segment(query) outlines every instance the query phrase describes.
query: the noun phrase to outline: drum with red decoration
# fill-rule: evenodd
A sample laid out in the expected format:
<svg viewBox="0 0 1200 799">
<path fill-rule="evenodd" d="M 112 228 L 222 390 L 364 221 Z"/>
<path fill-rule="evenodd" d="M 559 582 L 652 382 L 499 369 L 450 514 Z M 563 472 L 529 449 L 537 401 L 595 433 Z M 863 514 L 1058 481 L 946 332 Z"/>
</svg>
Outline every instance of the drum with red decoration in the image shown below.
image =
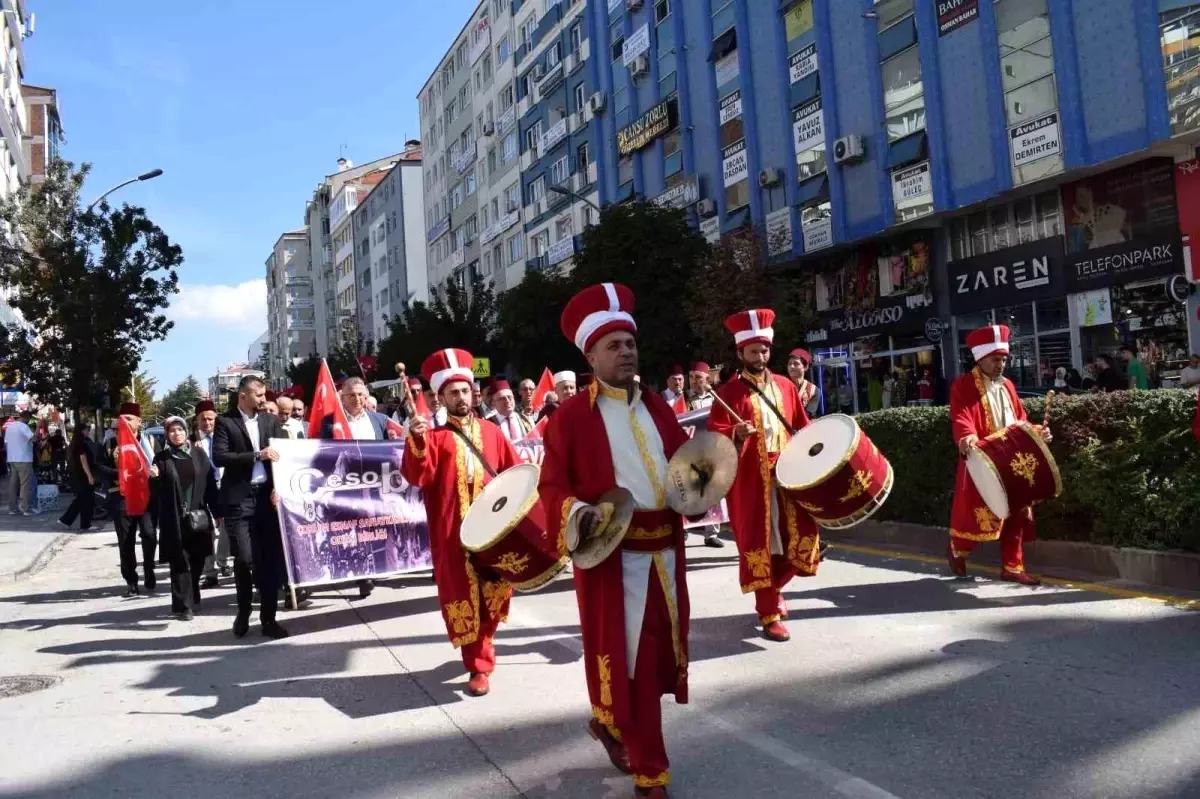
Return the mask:
<svg viewBox="0 0 1200 799">
<path fill-rule="evenodd" d="M 978 441 L 967 455 L 967 469 L 979 493 L 993 514 L 1001 520 L 1039 502 L 1057 497 L 1062 491 L 1061 477 L 1056 463 L 1038 428 L 1026 422 L 1017 422 Z"/>
<path fill-rule="evenodd" d="M 517 590 L 532 591 L 542 587 L 564 569 L 568 559 L 557 552 L 557 539 L 547 531 L 546 514 L 537 492 L 540 469 L 536 464 L 523 463 L 505 470 L 489 482 L 468 509 L 461 526 L 460 539 L 475 566 L 486 568 L 501 576 Z"/>
<path fill-rule="evenodd" d="M 808 512 L 820 526 L 829 529 L 846 529 L 865 521 L 881 507 L 893 487 L 893 472 L 890 463 L 850 416 L 835 414 L 820 418 L 797 432 L 780 455 L 776 467 L 776 479 L 782 490 Z"/>
</svg>

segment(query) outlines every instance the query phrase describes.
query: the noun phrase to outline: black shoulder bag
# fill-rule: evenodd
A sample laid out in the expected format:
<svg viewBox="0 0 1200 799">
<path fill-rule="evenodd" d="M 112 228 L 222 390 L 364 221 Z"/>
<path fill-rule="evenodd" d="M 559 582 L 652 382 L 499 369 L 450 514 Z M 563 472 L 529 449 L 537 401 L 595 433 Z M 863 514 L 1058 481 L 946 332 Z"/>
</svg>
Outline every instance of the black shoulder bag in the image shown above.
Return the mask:
<svg viewBox="0 0 1200 799">
<path fill-rule="evenodd" d="M 170 465 L 170 475 L 177 499 L 177 505 L 180 521 L 181 533 L 188 536 L 199 537 L 206 535 L 211 536 L 213 529 L 213 522 L 208 510 L 204 509 L 188 511 L 184 505 L 182 488 L 178 478 L 178 473 L 169 456 L 165 461 Z"/>
<path fill-rule="evenodd" d="M 779 409 L 769 397 L 757 386 L 743 375 L 738 378 L 757 394 L 776 416 L 787 431 L 789 435 L 795 435 L 796 431 L 787 421 Z M 769 372 L 766 374 L 773 379 Z"/>
</svg>

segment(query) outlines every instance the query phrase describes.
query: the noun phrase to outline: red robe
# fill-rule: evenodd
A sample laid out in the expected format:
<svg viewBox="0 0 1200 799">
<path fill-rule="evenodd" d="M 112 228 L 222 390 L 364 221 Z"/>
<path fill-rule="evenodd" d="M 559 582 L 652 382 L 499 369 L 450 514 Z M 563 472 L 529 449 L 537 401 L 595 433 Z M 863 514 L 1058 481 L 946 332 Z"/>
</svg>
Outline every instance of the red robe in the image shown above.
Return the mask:
<svg viewBox="0 0 1200 799">
<path fill-rule="evenodd" d="M 545 437 L 545 455 L 538 489 L 546 510 L 549 529 L 557 532 L 559 552 L 567 554 L 565 538 L 570 512 L 576 501 L 594 505 L 602 495 L 617 487 L 614 464 L 604 421 L 596 404 L 599 383 L 593 382 L 586 390 L 564 402 L 551 418 Z M 583 640 L 586 679 L 594 716 L 610 728 L 628 728 L 632 721 L 630 675 L 627 665 L 624 615 L 625 601 L 621 548 L 598 566 L 590 569 L 573 569 Z M 677 599 L 678 637 L 673 685 L 661 693 L 673 692 L 678 703 L 687 703 L 687 675 L 689 603 L 686 582 L 685 536 L 680 515 L 667 511 L 651 512 L 662 519 L 659 523 L 670 527 L 669 544 L 675 551 L 675 580 Z M 667 402 L 655 392 L 642 392 L 641 397 L 653 419 L 669 459 L 688 438 Z M 639 524 L 637 513 L 631 529 Z"/>
<path fill-rule="evenodd" d="M 512 588 L 506 581 L 480 579 L 461 544 L 460 530 L 463 517 L 490 477 L 462 440 L 447 427 L 428 431 L 421 441 L 408 434 L 401 467 L 402 475 L 409 483 L 423 490 L 439 601 L 450 641 L 455 648 L 476 644 L 483 630 L 485 636 L 507 617 Z M 471 415 L 469 426 L 473 442 L 497 473 L 523 462 L 498 426 L 482 422 Z M 467 458 L 475 459 L 473 480 L 467 481 Z M 458 421 L 450 416 L 446 425 L 458 425 Z"/>
<path fill-rule="evenodd" d="M 743 420 L 752 424 L 758 432 L 744 441 L 740 450 L 737 477 L 726 499 L 731 523 L 739 552 L 739 580 L 743 593 L 769 588 L 779 588 L 779 575 L 773 576 L 770 546 L 772 531 L 772 491 L 776 492 L 781 519 L 777 521 L 787 566 L 808 577 L 816 574 L 819 561 L 819 529 L 809 513 L 785 493 L 777 490 L 774 474 L 775 463 L 790 437 L 775 418 L 781 440 L 769 447 L 763 424 L 763 414 L 774 414 L 740 377 L 729 381 L 718 390 L 718 395 Z M 807 412 L 801 403 L 795 383 L 785 377 L 771 374 L 775 390 L 770 397 L 793 430 L 799 430 L 809 423 Z M 732 439 L 736 420 L 718 403 L 713 403 L 707 428 Z"/>
<path fill-rule="evenodd" d="M 951 514 L 951 544 L 955 554 L 964 554 L 972 550 L 977 543 L 997 540 L 1003 537 L 1012 540 L 1012 545 L 1003 547 L 1004 566 L 1017 572 L 1023 568 L 1023 558 L 1019 543 L 1035 538 L 1032 509 L 1028 508 L 1001 522 L 987 507 L 970 476 L 965 458 L 960 458 L 957 466 L 956 485 Z M 956 447 L 963 438 L 972 435 L 983 438 L 997 431 L 986 389 L 987 377 L 976 368 L 955 380 L 950 390 L 950 411 L 953 439 Z M 1005 388 L 1017 421 L 1027 421 L 1027 415 L 1011 380 L 1005 379 Z"/>
</svg>

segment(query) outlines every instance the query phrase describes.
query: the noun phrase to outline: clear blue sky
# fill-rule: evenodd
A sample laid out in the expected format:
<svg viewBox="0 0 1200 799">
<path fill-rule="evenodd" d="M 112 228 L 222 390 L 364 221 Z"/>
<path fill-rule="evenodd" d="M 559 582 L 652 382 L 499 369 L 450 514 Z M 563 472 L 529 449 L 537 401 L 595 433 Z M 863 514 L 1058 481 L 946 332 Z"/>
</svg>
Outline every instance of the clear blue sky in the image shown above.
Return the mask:
<svg viewBox="0 0 1200 799">
<path fill-rule="evenodd" d="M 67 142 L 64 158 L 94 164 L 86 199 L 129 177 L 156 167 L 165 170 L 162 178 L 125 188 L 111 199 L 141 205 L 185 252 L 180 291 L 168 312 L 177 324 L 166 341 L 150 345 L 145 367 L 158 380 L 161 393 L 191 373 L 203 382 L 220 367 L 245 358 L 249 344 L 266 330 L 264 263 L 280 233 L 303 225 L 304 204 L 322 177 L 335 170 L 340 151 L 358 164 L 402 149 L 405 138 L 419 138 L 417 94 L 478 1 L 300 0 L 208 0 L 199 3 L 156 0 L 28 0 L 36 18 L 36 33 L 26 41 L 26 82 L 58 89 Z"/>
</svg>

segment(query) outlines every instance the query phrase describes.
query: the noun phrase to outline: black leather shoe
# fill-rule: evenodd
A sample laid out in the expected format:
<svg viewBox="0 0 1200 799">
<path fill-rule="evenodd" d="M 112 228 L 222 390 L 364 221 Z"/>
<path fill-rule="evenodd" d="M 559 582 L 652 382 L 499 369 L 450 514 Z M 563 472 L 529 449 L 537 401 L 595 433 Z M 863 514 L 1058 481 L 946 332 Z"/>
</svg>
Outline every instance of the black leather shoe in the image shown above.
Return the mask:
<svg viewBox="0 0 1200 799">
<path fill-rule="evenodd" d="M 194 614 L 190 609 L 188 610 L 177 611 L 173 613 L 177 620 L 184 621 L 190 621 L 194 619 Z"/>
<path fill-rule="evenodd" d="M 147 592 L 154 592 L 156 587 L 156 577 L 154 573 L 150 572 L 145 576 L 144 584 Z"/>
<path fill-rule="evenodd" d="M 236 637 L 241 638 L 247 634 L 249 629 L 249 617 L 247 616 L 237 615 L 233 624 L 233 632 Z"/>
<path fill-rule="evenodd" d="M 717 534 L 713 534 L 705 537 L 704 542 L 707 547 L 714 548 L 724 548 L 724 542 L 719 538 Z"/>
<path fill-rule="evenodd" d="M 139 591 L 138 587 L 136 583 L 132 583 L 128 585 L 126 590 L 123 596 L 127 598 L 135 597 L 139 595 Z"/>
<path fill-rule="evenodd" d="M 217 575 L 212 575 L 205 577 L 201 585 L 205 589 L 211 589 L 219 587 L 219 581 Z"/>
<path fill-rule="evenodd" d="M 364 599 L 368 598 L 374 590 L 375 584 L 373 580 L 364 580 L 359 582 L 358 586 L 359 590 L 359 598 Z"/>
<path fill-rule="evenodd" d="M 277 640 L 289 637 L 288 631 L 276 622 L 262 623 L 262 634 L 266 637 Z"/>
</svg>

